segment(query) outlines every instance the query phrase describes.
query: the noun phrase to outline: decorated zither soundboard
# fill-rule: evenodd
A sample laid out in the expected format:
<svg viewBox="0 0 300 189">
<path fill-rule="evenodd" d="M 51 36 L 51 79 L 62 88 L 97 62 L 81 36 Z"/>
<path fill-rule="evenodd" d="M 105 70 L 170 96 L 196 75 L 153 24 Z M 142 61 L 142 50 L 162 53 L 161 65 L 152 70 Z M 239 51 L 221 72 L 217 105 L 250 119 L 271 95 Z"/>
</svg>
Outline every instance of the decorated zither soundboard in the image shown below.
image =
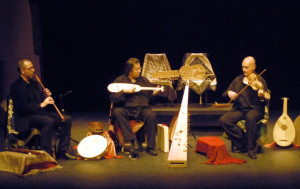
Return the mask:
<svg viewBox="0 0 300 189">
<path fill-rule="evenodd" d="M 191 66 L 183 66 L 179 69 L 181 70 L 174 70 L 158 72 L 153 72 L 150 76 L 154 79 L 160 79 L 179 78 L 179 76 L 184 80 L 200 80 L 205 78 L 206 76 L 206 72 L 205 68 L 201 65 L 195 65 Z"/>
</svg>

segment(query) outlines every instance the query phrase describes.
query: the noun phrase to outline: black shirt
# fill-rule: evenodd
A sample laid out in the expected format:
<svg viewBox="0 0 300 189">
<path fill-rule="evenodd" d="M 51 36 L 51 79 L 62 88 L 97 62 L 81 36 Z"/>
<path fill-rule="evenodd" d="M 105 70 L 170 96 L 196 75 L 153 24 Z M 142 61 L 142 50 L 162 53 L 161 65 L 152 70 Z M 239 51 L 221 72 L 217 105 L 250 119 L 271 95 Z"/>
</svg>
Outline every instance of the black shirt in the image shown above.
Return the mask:
<svg viewBox="0 0 300 189">
<path fill-rule="evenodd" d="M 135 92 L 131 94 L 127 93 L 124 93 L 123 91 L 116 93 L 111 93 L 110 98 L 112 102 L 113 102 L 115 106 L 136 107 L 145 107 L 149 106 L 149 100 L 153 95 L 153 91 L 144 90 L 146 91 L 141 90 L 140 92 Z M 145 77 L 141 76 L 137 78 L 135 83 L 132 82 L 129 78 L 129 77 L 123 74 L 115 79 L 113 83 L 126 83 L 135 84 L 139 85 L 143 87 L 153 87 L 154 85 L 150 83 L 150 81 Z"/>
<path fill-rule="evenodd" d="M 233 105 L 233 109 L 238 109 L 247 111 L 248 110 L 256 108 L 263 109 L 266 103 L 266 102 L 259 98 L 257 92 L 259 92 L 254 90 L 249 86 L 234 100 Z M 243 81 L 244 75 L 239 75 L 231 82 L 228 88 L 222 95 L 224 97 L 228 97 L 228 91 L 233 91 L 237 93 L 238 93 L 247 85 L 243 83 Z M 267 85 L 264 79 L 261 76 L 257 79 L 263 84 L 264 88 L 264 91 L 267 91 Z"/>
<path fill-rule="evenodd" d="M 39 83 L 34 80 L 30 80 L 30 84 L 26 83 L 21 77 L 18 79 L 12 84 L 10 92 L 11 97 L 13 101 L 15 113 L 20 114 L 34 114 L 39 113 L 43 111 L 41 107 L 40 108 L 40 103 L 42 103 L 45 98 L 44 94 L 40 88 L 40 87 Z"/>
</svg>

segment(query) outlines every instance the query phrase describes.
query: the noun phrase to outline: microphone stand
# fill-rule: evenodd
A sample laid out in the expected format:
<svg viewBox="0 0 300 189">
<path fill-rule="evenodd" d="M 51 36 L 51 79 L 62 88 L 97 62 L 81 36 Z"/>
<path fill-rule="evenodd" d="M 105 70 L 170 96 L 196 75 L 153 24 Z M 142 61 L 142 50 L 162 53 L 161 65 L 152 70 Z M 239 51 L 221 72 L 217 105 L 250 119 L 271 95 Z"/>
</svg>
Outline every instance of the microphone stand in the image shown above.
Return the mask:
<svg viewBox="0 0 300 189">
<path fill-rule="evenodd" d="M 60 99 L 61 106 L 61 110 L 64 114 L 65 112 L 65 110 L 63 102 L 63 97 L 68 95 L 73 92 L 73 90 L 69 90 L 71 91 L 68 91 L 64 93 L 59 95 Z M 70 139 L 74 142 L 78 144 L 79 144 L 79 141 L 76 140 L 71 137 Z"/>
<path fill-rule="evenodd" d="M 63 97 L 62 99 L 63 95 L 61 94 L 58 96 L 60 97 L 61 109 L 62 112 L 65 113 L 65 111 L 63 103 Z"/>
</svg>

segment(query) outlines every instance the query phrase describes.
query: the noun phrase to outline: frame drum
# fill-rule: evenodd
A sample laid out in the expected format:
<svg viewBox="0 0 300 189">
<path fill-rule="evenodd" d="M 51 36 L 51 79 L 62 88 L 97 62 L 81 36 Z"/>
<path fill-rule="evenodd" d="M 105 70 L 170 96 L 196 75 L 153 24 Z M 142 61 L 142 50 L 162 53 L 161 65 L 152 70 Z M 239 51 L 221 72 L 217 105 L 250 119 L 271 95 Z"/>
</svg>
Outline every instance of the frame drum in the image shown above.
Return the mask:
<svg viewBox="0 0 300 189">
<path fill-rule="evenodd" d="M 103 136 L 97 135 L 92 135 L 83 139 L 79 144 L 77 149 L 80 156 L 87 159 L 99 159 L 105 154 L 107 147 L 107 141 Z"/>
</svg>

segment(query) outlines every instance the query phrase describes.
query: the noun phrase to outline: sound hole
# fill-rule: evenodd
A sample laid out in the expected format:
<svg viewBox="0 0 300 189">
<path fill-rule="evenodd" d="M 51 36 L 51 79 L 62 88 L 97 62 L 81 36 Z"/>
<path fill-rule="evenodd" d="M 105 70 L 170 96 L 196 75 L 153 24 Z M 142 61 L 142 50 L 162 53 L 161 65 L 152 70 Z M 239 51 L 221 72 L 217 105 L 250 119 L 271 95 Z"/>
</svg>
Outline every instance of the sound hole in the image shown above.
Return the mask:
<svg viewBox="0 0 300 189">
<path fill-rule="evenodd" d="M 287 125 L 282 125 L 281 129 L 282 127 L 282 130 L 286 130 L 287 129 Z"/>
</svg>

